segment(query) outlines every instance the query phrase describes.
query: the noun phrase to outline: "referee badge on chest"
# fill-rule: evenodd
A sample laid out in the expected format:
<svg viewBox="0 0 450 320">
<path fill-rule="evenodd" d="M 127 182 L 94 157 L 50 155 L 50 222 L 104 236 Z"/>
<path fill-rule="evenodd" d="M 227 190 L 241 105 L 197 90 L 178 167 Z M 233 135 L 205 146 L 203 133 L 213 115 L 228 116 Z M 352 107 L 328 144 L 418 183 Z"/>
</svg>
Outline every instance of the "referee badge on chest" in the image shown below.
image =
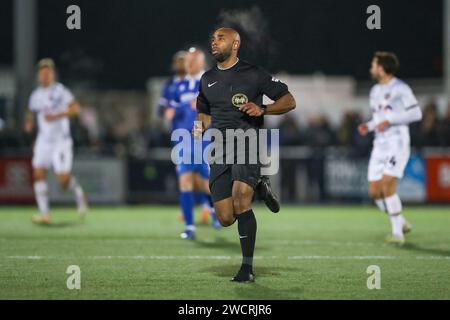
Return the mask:
<svg viewBox="0 0 450 320">
<path fill-rule="evenodd" d="M 232 103 L 234 106 L 239 108 L 240 107 L 243 105 L 247 104 L 249 100 L 248 101 L 248 97 L 244 94 L 240 93 L 236 94 L 232 97 Z"/>
</svg>

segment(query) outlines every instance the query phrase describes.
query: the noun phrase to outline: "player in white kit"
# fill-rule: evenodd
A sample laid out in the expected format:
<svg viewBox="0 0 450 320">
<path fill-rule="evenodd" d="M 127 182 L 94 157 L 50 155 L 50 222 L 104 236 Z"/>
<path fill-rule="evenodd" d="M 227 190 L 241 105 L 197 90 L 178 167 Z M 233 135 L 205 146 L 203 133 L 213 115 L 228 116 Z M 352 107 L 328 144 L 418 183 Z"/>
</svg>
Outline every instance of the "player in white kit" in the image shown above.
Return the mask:
<svg viewBox="0 0 450 320">
<path fill-rule="evenodd" d="M 32 161 L 35 197 L 41 214 L 32 217 L 33 223 L 46 224 L 51 223 L 46 177 L 49 169 L 53 168 L 61 188 L 74 192 L 79 213 L 83 216 L 87 209 L 86 197 L 76 178 L 71 175 L 73 156 L 73 143 L 70 132 L 70 125 L 69 118 L 79 115 L 80 107 L 69 90 L 60 83 L 55 81 L 55 67 L 52 59 L 42 59 L 38 64 L 38 75 L 39 87 L 34 90 L 29 101 L 29 111 L 26 116 L 25 123 L 25 130 L 30 133 L 34 127 L 34 114 L 36 114 L 38 126 L 38 132 L 34 147 Z"/>
<path fill-rule="evenodd" d="M 402 204 L 397 192 L 397 181 L 402 177 L 410 155 L 410 138 L 408 124 L 422 119 L 422 113 L 417 101 L 410 87 L 404 82 L 394 76 L 400 64 L 395 54 L 388 52 L 375 52 L 370 71 L 372 78 L 378 82 L 370 91 L 370 107 L 373 118 L 369 121 L 359 125 L 358 129 L 361 135 L 365 135 L 369 132 L 375 131 L 375 138 L 368 168 L 369 194 L 380 210 L 387 213 L 390 218 L 393 233 L 386 239 L 390 243 L 402 245 L 404 241 L 404 233 L 411 231 L 411 226 L 402 215 Z"/>
</svg>

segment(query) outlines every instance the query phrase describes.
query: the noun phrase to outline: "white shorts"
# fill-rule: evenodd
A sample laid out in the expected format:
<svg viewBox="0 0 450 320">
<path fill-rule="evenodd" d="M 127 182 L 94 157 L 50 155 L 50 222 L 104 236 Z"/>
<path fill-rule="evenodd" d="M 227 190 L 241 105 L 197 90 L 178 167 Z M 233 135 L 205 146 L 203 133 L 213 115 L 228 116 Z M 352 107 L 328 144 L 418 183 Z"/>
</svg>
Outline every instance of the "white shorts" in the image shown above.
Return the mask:
<svg viewBox="0 0 450 320">
<path fill-rule="evenodd" d="M 73 145 L 72 140 L 66 140 L 59 142 L 46 142 L 38 139 L 34 147 L 34 153 L 32 163 L 33 168 L 43 168 L 48 169 L 52 168 L 56 174 L 69 173 L 71 172 L 73 160 Z"/>
<path fill-rule="evenodd" d="M 410 140 L 398 137 L 395 137 L 381 143 L 374 143 L 374 146 L 371 155 L 368 168 L 368 180 L 369 182 L 381 180 L 384 175 L 395 177 L 399 179 L 403 177 L 404 171 L 410 156 Z"/>
</svg>

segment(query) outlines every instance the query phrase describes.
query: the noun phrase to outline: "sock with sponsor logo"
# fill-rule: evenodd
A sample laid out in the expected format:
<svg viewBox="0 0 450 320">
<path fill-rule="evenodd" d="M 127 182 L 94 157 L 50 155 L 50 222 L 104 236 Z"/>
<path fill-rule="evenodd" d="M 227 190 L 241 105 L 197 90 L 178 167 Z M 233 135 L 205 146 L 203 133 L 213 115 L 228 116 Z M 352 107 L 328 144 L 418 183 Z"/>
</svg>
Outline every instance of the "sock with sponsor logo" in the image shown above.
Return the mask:
<svg viewBox="0 0 450 320">
<path fill-rule="evenodd" d="M 243 257 L 242 264 L 245 265 L 252 266 L 254 250 L 255 245 L 257 228 L 257 224 L 255 216 L 251 209 L 237 216 L 238 224 L 238 229 L 241 247 Z"/>
<path fill-rule="evenodd" d="M 48 187 L 46 181 L 42 180 L 43 181 L 38 181 L 34 182 L 34 188 L 36 201 L 41 214 L 46 215 L 50 214 L 49 213 L 49 208 L 48 191 Z"/>
</svg>

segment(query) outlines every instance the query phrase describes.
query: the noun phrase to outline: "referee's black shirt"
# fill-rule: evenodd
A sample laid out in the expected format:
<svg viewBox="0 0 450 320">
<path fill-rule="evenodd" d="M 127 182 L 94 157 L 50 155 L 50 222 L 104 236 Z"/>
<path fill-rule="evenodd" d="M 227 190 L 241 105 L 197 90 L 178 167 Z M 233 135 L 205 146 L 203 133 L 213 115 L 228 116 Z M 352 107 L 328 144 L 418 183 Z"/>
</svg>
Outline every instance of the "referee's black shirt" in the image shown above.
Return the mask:
<svg viewBox="0 0 450 320">
<path fill-rule="evenodd" d="M 251 117 L 243 112 L 239 111 L 239 107 L 248 102 L 252 102 L 259 106 L 263 105 L 262 104 L 264 94 L 271 99 L 276 100 L 289 93 L 287 85 L 274 78 L 268 73 L 261 68 L 240 60 L 233 66 L 224 70 L 220 69 L 216 66 L 211 69 L 204 74 L 201 79 L 199 93 L 197 100 L 197 111 L 211 116 L 211 126 L 222 131 L 229 129 L 240 129 L 259 128 L 263 125 L 262 117 Z"/>
</svg>

